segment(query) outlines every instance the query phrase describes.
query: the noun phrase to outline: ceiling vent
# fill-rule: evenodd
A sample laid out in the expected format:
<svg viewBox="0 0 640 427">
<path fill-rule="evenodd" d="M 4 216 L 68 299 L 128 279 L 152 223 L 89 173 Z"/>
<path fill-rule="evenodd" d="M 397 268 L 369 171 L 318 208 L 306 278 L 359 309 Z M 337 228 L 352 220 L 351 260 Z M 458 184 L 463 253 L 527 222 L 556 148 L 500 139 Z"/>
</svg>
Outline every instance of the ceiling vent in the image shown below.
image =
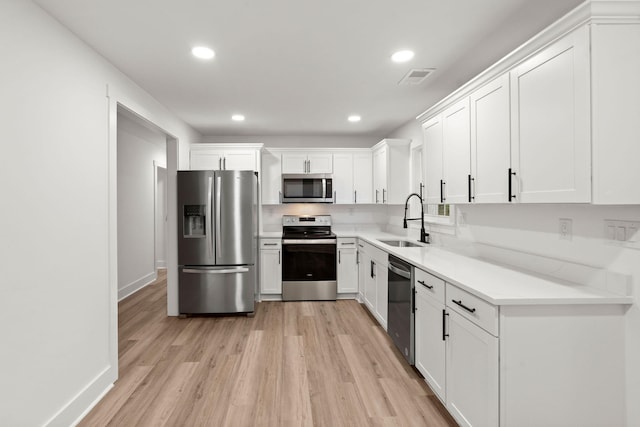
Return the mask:
<svg viewBox="0 0 640 427">
<path fill-rule="evenodd" d="M 422 83 L 435 69 L 421 68 L 423 69 L 413 69 L 408 72 L 398 83 L 400 85 L 417 85 Z"/>
</svg>

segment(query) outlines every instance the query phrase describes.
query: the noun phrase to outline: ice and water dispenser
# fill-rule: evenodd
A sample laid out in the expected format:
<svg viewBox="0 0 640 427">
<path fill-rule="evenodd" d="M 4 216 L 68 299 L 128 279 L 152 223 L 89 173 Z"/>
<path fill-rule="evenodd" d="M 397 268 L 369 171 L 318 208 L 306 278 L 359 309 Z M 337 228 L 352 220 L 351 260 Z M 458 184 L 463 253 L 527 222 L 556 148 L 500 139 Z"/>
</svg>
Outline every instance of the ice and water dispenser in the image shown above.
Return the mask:
<svg viewBox="0 0 640 427">
<path fill-rule="evenodd" d="M 184 218 L 183 222 L 184 226 L 183 234 L 185 238 L 204 238 L 206 231 L 206 225 L 205 205 L 184 205 Z"/>
</svg>

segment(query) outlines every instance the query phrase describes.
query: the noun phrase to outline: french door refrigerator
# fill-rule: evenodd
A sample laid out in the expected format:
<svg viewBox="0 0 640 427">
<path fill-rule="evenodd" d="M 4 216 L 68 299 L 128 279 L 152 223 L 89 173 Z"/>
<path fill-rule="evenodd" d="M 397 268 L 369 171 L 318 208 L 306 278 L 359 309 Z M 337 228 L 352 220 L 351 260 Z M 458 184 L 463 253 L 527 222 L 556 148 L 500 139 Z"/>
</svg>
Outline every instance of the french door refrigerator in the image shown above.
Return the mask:
<svg viewBox="0 0 640 427">
<path fill-rule="evenodd" d="M 178 171 L 177 181 L 178 197 L 178 218 L 179 312 L 183 314 L 197 314 L 250 313 L 254 311 L 254 296 L 257 280 L 256 269 L 257 247 L 257 174 L 252 171 Z"/>
</svg>

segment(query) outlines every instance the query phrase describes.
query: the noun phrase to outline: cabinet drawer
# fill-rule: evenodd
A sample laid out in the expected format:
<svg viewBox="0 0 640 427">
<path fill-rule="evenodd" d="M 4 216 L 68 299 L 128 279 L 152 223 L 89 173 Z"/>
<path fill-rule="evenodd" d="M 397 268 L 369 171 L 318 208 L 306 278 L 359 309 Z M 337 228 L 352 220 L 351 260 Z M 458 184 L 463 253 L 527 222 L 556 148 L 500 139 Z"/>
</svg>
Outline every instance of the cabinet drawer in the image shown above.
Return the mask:
<svg viewBox="0 0 640 427">
<path fill-rule="evenodd" d="M 441 279 L 431 274 L 417 268 L 414 270 L 415 280 L 414 288 L 423 290 L 425 294 L 435 298 L 439 302 L 443 304 L 445 303 L 445 282 Z"/>
<path fill-rule="evenodd" d="M 338 238 L 337 241 L 338 248 L 345 248 L 343 249 L 351 248 L 355 249 L 357 248 L 356 239 L 354 238 Z"/>
<path fill-rule="evenodd" d="M 497 337 L 498 335 L 498 307 L 491 304 L 453 285 L 446 283 L 446 303 L 447 307 L 455 311 L 479 326 L 483 329 Z"/>
<path fill-rule="evenodd" d="M 281 247 L 281 239 L 260 239 L 260 249 L 280 249 Z"/>
</svg>

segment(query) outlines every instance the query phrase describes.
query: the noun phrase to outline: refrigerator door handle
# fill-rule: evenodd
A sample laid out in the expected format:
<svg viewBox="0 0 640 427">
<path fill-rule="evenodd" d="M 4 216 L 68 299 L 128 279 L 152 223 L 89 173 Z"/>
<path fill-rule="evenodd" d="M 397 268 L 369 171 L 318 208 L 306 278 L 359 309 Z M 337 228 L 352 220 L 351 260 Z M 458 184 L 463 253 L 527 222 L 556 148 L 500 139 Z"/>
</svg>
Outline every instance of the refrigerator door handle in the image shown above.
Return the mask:
<svg viewBox="0 0 640 427">
<path fill-rule="evenodd" d="M 208 221 L 209 225 L 208 230 L 205 230 L 207 251 L 208 258 L 213 258 L 213 239 L 212 234 L 213 230 L 212 225 L 213 225 L 212 214 L 212 201 L 213 181 L 213 177 L 208 177 L 208 190 L 207 197 L 206 214 L 209 219 Z"/>
<path fill-rule="evenodd" d="M 221 176 L 217 176 L 216 179 L 215 198 L 216 196 L 215 205 L 215 236 L 216 260 L 221 249 L 221 194 L 222 180 Z"/>
<path fill-rule="evenodd" d="M 249 271 L 249 268 L 245 267 L 240 267 L 228 268 L 222 267 L 224 268 L 208 268 L 210 269 L 202 268 L 186 268 L 182 269 L 182 273 L 203 274 L 220 274 L 241 273 L 245 273 Z"/>
</svg>

